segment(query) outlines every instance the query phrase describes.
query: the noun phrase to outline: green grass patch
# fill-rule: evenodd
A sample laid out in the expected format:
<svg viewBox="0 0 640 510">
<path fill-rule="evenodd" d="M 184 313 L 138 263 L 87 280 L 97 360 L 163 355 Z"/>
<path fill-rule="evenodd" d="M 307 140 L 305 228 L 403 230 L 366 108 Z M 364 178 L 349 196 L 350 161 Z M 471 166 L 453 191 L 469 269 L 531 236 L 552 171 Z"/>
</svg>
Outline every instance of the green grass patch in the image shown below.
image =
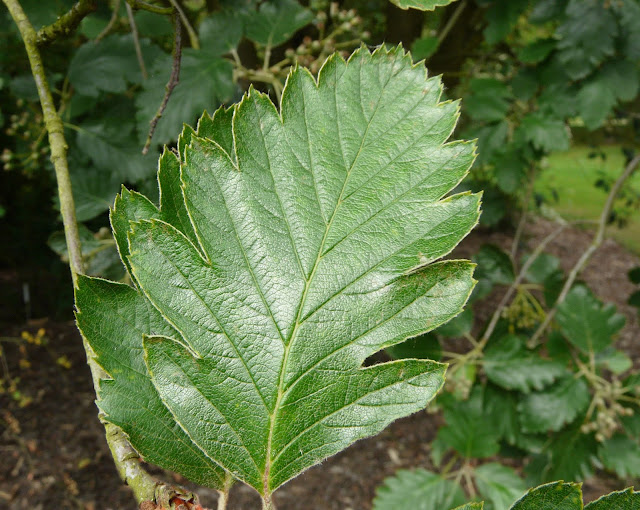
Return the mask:
<svg viewBox="0 0 640 510">
<path fill-rule="evenodd" d="M 602 147 L 595 150 L 588 147 L 580 146 L 573 148 L 566 152 L 553 154 L 548 159 L 548 165 L 541 173 L 535 185 L 536 192 L 541 193 L 548 199 L 548 204 L 563 217 L 569 220 L 581 219 L 598 220 L 607 197 L 607 191 L 594 185 L 604 175 L 614 180 L 624 171 L 625 159 L 619 146 Z M 640 208 L 635 207 L 626 226 L 621 229 L 612 225 L 607 228 L 607 234 L 636 253 L 640 253 Z M 637 171 L 625 185 L 640 193 L 640 171 Z M 606 158 L 588 157 L 592 152 L 603 152 Z M 557 202 L 553 197 L 553 189 L 557 195 Z"/>
</svg>

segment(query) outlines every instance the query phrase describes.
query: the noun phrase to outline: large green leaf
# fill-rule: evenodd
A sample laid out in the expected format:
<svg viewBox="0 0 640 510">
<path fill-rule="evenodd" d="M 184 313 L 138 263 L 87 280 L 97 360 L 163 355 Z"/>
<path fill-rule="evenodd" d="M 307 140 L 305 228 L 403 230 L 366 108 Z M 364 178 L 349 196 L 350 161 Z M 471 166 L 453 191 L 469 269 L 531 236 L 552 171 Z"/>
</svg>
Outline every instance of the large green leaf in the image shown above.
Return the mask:
<svg viewBox="0 0 640 510">
<path fill-rule="evenodd" d="M 492 503 L 492 510 L 508 510 L 513 503 L 523 495 L 526 490 L 526 486 L 523 480 L 517 475 L 513 469 L 498 463 L 487 463 L 475 469 L 475 479 L 480 495 Z"/>
<path fill-rule="evenodd" d="M 161 211 L 154 210 L 149 203 L 122 215 L 131 227 L 126 245 L 118 243 L 139 288 L 138 298 L 150 301 L 174 331 L 138 335 L 154 390 L 195 448 L 265 496 L 305 469 L 363 437 L 377 433 L 391 421 L 424 408 L 443 383 L 444 365 L 428 360 L 400 360 L 363 368 L 363 361 L 377 351 L 434 328 L 460 312 L 472 288 L 472 264 L 465 261 L 434 261 L 448 253 L 478 221 L 479 195 L 463 194 L 441 198 L 463 178 L 474 158 L 473 143 L 445 143 L 457 121 L 457 103 L 438 103 L 442 87 L 438 78 L 426 79 L 424 68 L 415 66 L 401 49 L 369 51 L 362 48 L 347 62 L 334 55 L 324 64 L 317 83 L 306 69 L 295 69 L 289 77 L 279 113 L 267 97 L 253 90 L 231 111 L 203 117 L 197 131 L 185 131 L 179 142 L 179 158 L 160 163 L 180 171 L 181 194 L 167 201 L 166 188 L 176 179 L 161 180 Z M 144 455 L 147 442 L 132 438 L 132 444 Z M 99 315 L 86 305 L 80 309 L 84 316 Z M 180 455 L 167 446 L 166 456 Z M 119 344 L 117 332 L 108 341 Z M 98 341 L 85 332 L 90 345 Z"/>
<path fill-rule="evenodd" d="M 512 390 L 517 390 L 527 393 L 534 389 L 540 390 L 566 372 L 565 363 L 543 358 L 527 349 L 523 340 L 515 335 L 507 335 L 491 345 L 486 351 L 483 365 L 488 379 L 501 387 Z"/>
<path fill-rule="evenodd" d="M 373 510 L 396 510 L 402 508 L 410 508 L 414 510 L 449 510 L 465 502 L 465 496 L 460 486 L 452 480 L 448 480 L 437 474 L 422 469 L 410 470 L 398 470 L 394 476 L 385 479 L 384 484 L 377 488 L 375 498 L 373 502 Z"/>
<path fill-rule="evenodd" d="M 519 404 L 519 409 L 523 431 L 533 433 L 544 432 L 548 430 L 557 431 L 566 424 L 572 422 L 581 412 L 585 411 L 590 401 L 589 386 L 583 378 L 566 377 L 542 392 L 528 394 Z"/>
<path fill-rule="evenodd" d="M 393 3 L 402 9 L 407 9 L 411 8 L 420 10 L 425 11 L 432 11 L 439 7 L 445 6 L 451 4 L 457 0 L 389 0 Z"/>
<path fill-rule="evenodd" d="M 594 296 L 585 285 L 577 285 L 570 290 L 565 299 L 558 307 L 556 319 L 565 337 L 576 347 L 585 353 L 596 353 L 611 345 L 614 336 L 624 325 L 626 317 L 617 313 L 614 304 L 605 305 Z"/>
</svg>

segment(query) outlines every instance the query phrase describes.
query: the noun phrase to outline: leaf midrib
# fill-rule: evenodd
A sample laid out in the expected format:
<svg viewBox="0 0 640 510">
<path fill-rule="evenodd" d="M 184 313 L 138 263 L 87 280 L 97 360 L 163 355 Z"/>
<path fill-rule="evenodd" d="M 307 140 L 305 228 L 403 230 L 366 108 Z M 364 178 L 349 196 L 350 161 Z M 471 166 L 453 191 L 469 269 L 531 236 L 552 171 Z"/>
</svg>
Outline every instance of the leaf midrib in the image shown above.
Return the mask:
<svg viewBox="0 0 640 510">
<path fill-rule="evenodd" d="M 269 476 L 271 467 L 275 460 L 271 458 L 273 435 L 283 395 L 284 378 L 292 345 L 300 326 L 300 321 L 310 286 L 321 259 L 325 243 L 337 212 L 341 204 L 351 172 L 360 155 L 371 125 L 378 111 L 382 97 L 381 93 L 369 120 L 361 141 L 359 149 L 352 163 L 348 167 L 341 191 L 330 219 L 326 222 L 325 229 L 311 273 L 306 280 L 294 322 L 294 326 L 289 336 L 285 342 L 283 360 L 279 377 L 277 399 L 270 423 L 265 460 L 265 472 L 263 481 L 265 494 L 269 493 Z M 334 88 L 334 102 L 336 118 L 336 126 L 344 167 L 347 168 L 344 152 L 340 127 L 340 116 L 338 110 L 338 103 L 337 89 L 338 77 L 336 77 L 336 84 Z M 393 75 L 391 73 L 382 89 L 387 86 Z M 321 88 L 319 81 L 315 89 Z M 362 80 L 360 72 L 360 85 Z M 361 109 L 364 110 L 360 101 Z M 336 75 L 338 69 L 336 65 Z M 343 75 L 346 68 L 342 71 Z"/>
</svg>

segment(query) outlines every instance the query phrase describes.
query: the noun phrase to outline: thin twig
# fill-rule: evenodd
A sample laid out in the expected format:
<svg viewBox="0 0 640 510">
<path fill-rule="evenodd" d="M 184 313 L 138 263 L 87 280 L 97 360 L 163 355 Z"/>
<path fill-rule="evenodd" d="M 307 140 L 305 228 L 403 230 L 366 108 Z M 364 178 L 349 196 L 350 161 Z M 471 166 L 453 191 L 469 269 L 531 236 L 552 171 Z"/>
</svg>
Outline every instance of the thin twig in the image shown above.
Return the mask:
<svg viewBox="0 0 640 510">
<path fill-rule="evenodd" d="M 264 72 L 268 72 L 271 56 L 271 43 L 269 42 L 265 47 L 265 52 L 264 57 L 263 68 L 262 68 Z"/>
<path fill-rule="evenodd" d="M 131 29 L 135 49 L 137 58 L 139 64 L 143 79 L 144 80 L 148 79 L 148 75 L 144 61 L 139 39 L 139 36 L 132 9 L 130 5 L 127 2 L 125 5 L 126 7 L 128 18 Z"/>
<path fill-rule="evenodd" d="M 179 81 L 180 73 L 182 49 L 181 28 L 180 16 L 174 13 L 173 17 L 175 29 L 172 70 L 169 81 L 165 88 L 166 92 L 162 102 L 156 114 L 150 122 L 150 128 L 148 136 L 142 151 L 143 154 L 147 154 L 155 131 L 158 123 L 163 114 L 172 93 Z"/>
<path fill-rule="evenodd" d="M 98 35 L 95 40 L 97 42 L 101 41 L 113 28 L 118 19 L 118 15 L 120 7 L 121 0 L 115 0 L 114 9 L 111 17 L 107 25 Z"/>
<path fill-rule="evenodd" d="M 607 224 L 615 199 L 621 188 L 626 181 L 633 173 L 640 163 L 640 155 L 637 156 L 631 160 L 610 191 L 600 217 L 597 230 L 591 243 L 573 267 L 560 293 L 553 306 L 528 342 L 529 347 L 537 345 L 538 340 L 542 336 L 553 319 L 559 306 L 565 299 L 576 279 L 587 263 L 593 254 L 599 247 L 602 244 Z"/>
<path fill-rule="evenodd" d="M 36 44 L 42 46 L 50 43 L 62 36 L 68 36 L 73 33 L 83 19 L 89 14 L 93 12 L 97 9 L 97 0 L 79 0 L 69 11 L 61 16 L 53 24 L 42 27 L 36 34 Z"/>
<path fill-rule="evenodd" d="M 135 10 L 145 10 L 156 14 L 167 15 L 173 13 L 173 7 L 161 7 L 156 5 L 150 4 L 141 0 L 126 0 L 129 5 Z"/>
<path fill-rule="evenodd" d="M 234 482 L 233 477 L 227 472 L 225 472 L 225 479 L 224 484 L 222 490 L 218 490 L 219 497 L 218 499 L 217 510 L 226 510 L 228 502 L 229 496 L 229 491 Z"/>
<path fill-rule="evenodd" d="M 189 37 L 190 43 L 192 48 L 196 49 L 200 49 L 199 40 L 195 30 L 190 23 L 187 17 L 179 4 L 176 0 L 170 0 L 170 2 L 174 8 L 178 13 L 187 31 Z"/>
<path fill-rule="evenodd" d="M 67 158 L 66 154 L 67 148 L 62 121 L 56 110 L 46 76 L 45 70 L 37 43 L 37 35 L 18 0 L 3 0 L 16 24 L 22 36 L 38 91 L 51 149 L 51 160 L 55 169 L 62 216 L 69 255 L 69 262 L 74 288 L 77 288 L 77 275 L 83 273 L 83 265 Z M 149 500 L 155 501 L 159 498 L 185 492 L 157 481 L 144 470 L 137 455 L 120 429 L 112 424 L 105 423 L 103 416 L 99 416 L 105 427 L 107 443 L 113 454 L 115 464 L 123 479 L 131 487 L 138 502 Z M 87 361 L 91 371 L 94 388 L 98 388 L 101 379 L 106 378 L 106 374 L 95 361 L 90 346 L 83 340 Z"/>
<path fill-rule="evenodd" d="M 438 44 L 442 43 L 449 33 L 462 13 L 462 12 L 466 6 L 466 0 L 462 0 L 458 5 L 455 12 L 453 14 L 449 19 L 447 23 L 443 29 L 438 35 Z"/>
<path fill-rule="evenodd" d="M 49 144 L 51 149 L 51 160 L 55 170 L 60 202 L 60 210 L 63 221 L 65 236 L 69 252 L 71 276 L 75 288 L 77 275 L 84 271 L 73 197 L 67 159 L 67 146 L 64 136 L 64 127 L 56 109 L 46 75 L 40 52 L 37 45 L 38 36 L 23 10 L 18 0 L 3 0 L 15 22 L 22 36 L 36 84 L 43 113 L 44 122 L 48 133 Z"/>
</svg>

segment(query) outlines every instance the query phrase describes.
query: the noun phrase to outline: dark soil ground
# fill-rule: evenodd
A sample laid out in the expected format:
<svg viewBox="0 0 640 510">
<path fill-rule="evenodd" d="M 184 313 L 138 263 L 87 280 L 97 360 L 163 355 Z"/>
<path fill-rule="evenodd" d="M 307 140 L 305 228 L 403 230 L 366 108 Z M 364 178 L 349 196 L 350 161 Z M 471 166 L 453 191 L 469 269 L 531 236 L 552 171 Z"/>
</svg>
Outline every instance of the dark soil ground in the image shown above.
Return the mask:
<svg viewBox="0 0 640 510">
<path fill-rule="evenodd" d="M 1 369 L 20 379 L 16 389 L 29 401 L 20 403 L 6 393 L 0 396 L 0 507 L 16 510 L 82 509 L 87 510 L 132 509 L 136 507 L 129 489 L 121 484 L 110 457 L 104 437 L 104 431 L 97 419 L 93 389 L 80 338 L 72 321 L 57 322 L 44 318 L 24 324 L 19 303 L 15 308 L 14 320 L 0 327 L 4 354 Z M 422 412 L 391 424 L 380 436 L 361 441 L 284 486 L 276 495 L 279 510 L 309 509 L 344 510 L 370 509 L 377 485 L 399 468 L 422 467 L 430 469 L 429 445 L 442 421 L 441 415 Z M 627 271 L 640 263 L 637 258 L 612 241 L 606 241 L 597 252 L 583 274 L 584 279 L 598 296 L 617 305 L 620 312 L 628 317 L 617 344 L 632 357 L 637 368 L 640 364 L 640 329 L 636 310 L 625 304 L 634 287 L 627 279 Z M 581 230 L 569 230 L 554 241 L 547 251 L 561 258 L 565 269 L 569 269 L 590 242 L 591 234 Z M 601 472 L 584 484 L 585 500 L 592 500 L 607 492 L 625 487 L 630 482 L 618 480 Z M 493 242 L 506 247 L 512 242 L 507 234 L 475 232 L 458 251 L 459 256 L 469 256 L 483 242 Z M 250 489 L 237 486 L 232 491 L 229 510 L 260 508 L 259 501 Z M 529 250 L 556 226 L 545 220 L 534 220 L 523 240 Z M 49 341 L 47 347 L 13 341 L 25 330 L 34 333 L 44 327 Z M 0 280 L 4 294 L 19 295 L 20 281 L 9 273 Z M 215 507 L 215 492 L 198 489 L 204 506 Z M 65 355 L 72 366 L 65 368 L 55 361 Z M 159 473 L 165 480 L 183 481 L 170 474 Z M 490 302 L 479 313 L 488 316 L 492 309 Z"/>
</svg>

